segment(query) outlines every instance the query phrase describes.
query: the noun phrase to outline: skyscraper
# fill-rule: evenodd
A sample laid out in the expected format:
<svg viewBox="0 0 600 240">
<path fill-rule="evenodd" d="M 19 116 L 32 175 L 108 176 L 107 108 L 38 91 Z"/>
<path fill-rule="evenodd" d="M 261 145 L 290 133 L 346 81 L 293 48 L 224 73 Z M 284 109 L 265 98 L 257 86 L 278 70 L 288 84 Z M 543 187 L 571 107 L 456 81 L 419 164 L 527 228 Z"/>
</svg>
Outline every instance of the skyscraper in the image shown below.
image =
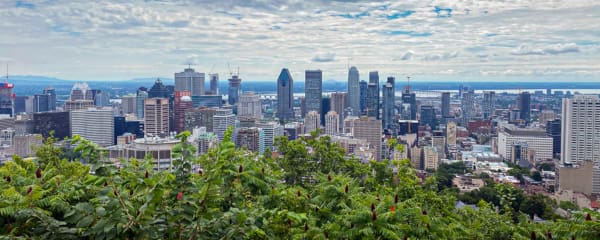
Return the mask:
<svg viewBox="0 0 600 240">
<path fill-rule="evenodd" d="M 422 105 L 420 111 L 420 125 L 423 126 L 428 125 L 430 126 L 432 130 L 436 129 L 437 125 L 434 107 L 430 105 Z"/>
<path fill-rule="evenodd" d="M 148 98 L 169 98 L 169 91 L 165 85 L 163 85 L 162 81 L 158 78 L 157 78 L 154 84 L 148 92 Z"/>
<path fill-rule="evenodd" d="M 348 105 L 352 110 L 352 115 L 355 116 L 359 116 L 360 114 L 360 95 L 359 76 L 359 72 L 357 68 L 353 66 L 349 69 L 348 74 Z"/>
<path fill-rule="evenodd" d="M 353 126 L 351 130 L 354 138 L 364 140 L 368 143 L 374 154 L 373 158 L 379 162 L 382 158 L 382 138 L 381 140 L 382 132 L 382 125 L 381 120 L 376 120 L 375 118 L 371 118 L 364 116 L 354 120 L 352 123 Z"/>
<path fill-rule="evenodd" d="M 450 92 L 442 92 L 441 99 L 441 110 L 442 118 L 445 118 L 450 116 Z"/>
<path fill-rule="evenodd" d="M 137 90 L 136 101 L 136 115 L 138 120 L 144 119 L 144 105 L 145 101 L 148 97 L 148 92 L 143 89 L 139 89 Z"/>
<path fill-rule="evenodd" d="M 495 103 L 496 99 L 494 91 L 484 91 L 484 97 L 482 105 L 483 115 L 484 119 L 488 119 L 494 114 L 495 110 Z"/>
<path fill-rule="evenodd" d="M 204 73 L 196 72 L 191 68 L 187 68 L 182 72 L 174 74 L 175 87 L 174 91 L 187 91 L 191 93 L 191 96 L 197 96 L 204 95 L 205 75 Z"/>
<path fill-rule="evenodd" d="M 240 100 L 238 107 L 237 115 L 240 117 L 250 117 L 256 119 L 262 119 L 262 104 L 261 106 L 260 96 L 255 94 L 255 93 L 250 91 L 246 91 L 241 95 Z"/>
<path fill-rule="evenodd" d="M 577 174 L 574 182 L 578 185 L 587 187 L 585 192 L 600 193 L 600 168 L 596 167 L 600 162 L 600 99 L 594 95 L 576 95 L 572 98 L 563 98 L 562 103 L 561 162 L 565 165 L 574 165 L 582 168 L 586 165 L 592 165 L 591 176 L 587 174 Z M 562 189 L 563 182 L 567 181 L 567 177 L 563 172 L 561 168 L 558 175 Z"/>
<path fill-rule="evenodd" d="M 359 103 L 361 111 L 360 115 L 367 115 L 366 109 L 367 107 L 368 87 L 368 83 L 365 81 L 363 80 L 359 82 L 359 89 L 360 101 Z"/>
<path fill-rule="evenodd" d="M 281 122 L 285 122 L 294 118 L 294 113 L 293 108 L 294 104 L 293 91 L 293 79 L 288 69 L 287 68 L 283 68 L 277 80 L 277 95 L 278 107 L 277 116 Z"/>
<path fill-rule="evenodd" d="M 455 122 L 448 122 L 446 125 L 446 134 L 447 144 L 452 145 L 456 145 L 457 141 L 457 126 Z"/>
<path fill-rule="evenodd" d="M 228 88 L 228 104 L 232 105 L 236 105 L 238 103 L 240 94 L 241 94 L 241 81 L 243 80 L 236 75 L 232 75 L 230 79 L 228 79 L 229 83 Z"/>
<path fill-rule="evenodd" d="M 244 147 L 251 151 L 260 153 L 264 152 L 264 135 L 263 130 L 255 127 L 245 128 L 240 128 L 235 139 L 236 147 L 240 148 Z"/>
<path fill-rule="evenodd" d="M 174 131 L 179 133 L 185 131 L 185 113 L 193 108 L 193 104 L 190 95 L 190 91 L 176 91 L 174 101 L 174 122 L 173 120 L 174 127 Z"/>
<path fill-rule="evenodd" d="M 93 142 L 101 146 L 108 146 L 113 145 L 114 139 L 114 116 L 112 110 L 108 109 L 88 109 L 84 110 L 79 110 L 70 112 L 71 133 L 74 135 L 76 134 Z"/>
<path fill-rule="evenodd" d="M 467 126 L 468 121 L 472 119 L 473 118 L 474 110 L 474 92 L 472 91 L 466 91 L 462 93 L 461 106 L 461 122 L 462 126 Z"/>
<path fill-rule="evenodd" d="M 517 104 L 520 111 L 520 117 L 526 122 L 530 122 L 531 118 L 531 96 L 529 92 L 525 91 L 525 92 L 520 93 L 518 98 L 518 102 Z"/>
<path fill-rule="evenodd" d="M 169 134 L 169 100 L 165 98 L 150 98 L 144 100 L 144 126 L 145 136 L 151 136 L 149 137 L 160 136 L 165 136 Z"/>
<path fill-rule="evenodd" d="M 123 115 L 128 114 L 135 114 L 137 113 L 136 106 L 136 96 L 130 95 L 126 96 L 121 97 L 121 105 L 122 113 Z"/>
<path fill-rule="evenodd" d="M 333 136 L 338 134 L 339 132 L 339 115 L 334 111 L 330 111 L 326 114 L 325 119 L 325 134 Z"/>
<path fill-rule="evenodd" d="M 223 141 L 226 130 L 230 127 L 235 126 L 235 121 L 236 117 L 233 113 L 231 109 L 227 109 L 222 108 L 218 109 L 213 117 L 213 129 L 214 133 L 218 136 L 219 141 Z M 229 139 L 233 141 L 235 139 Z"/>
<path fill-rule="evenodd" d="M 343 129 L 344 113 L 346 107 L 345 102 L 346 104 L 346 93 L 340 92 L 335 92 L 331 94 L 331 110 L 337 112 L 339 116 L 339 125 L 340 131 Z"/>
<path fill-rule="evenodd" d="M 329 97 L 323 97 L 321 103 L 322 101 L 320 114 L 321 116 L 321 125 L 324 126 L 325 126 L 325 117 L 328 112 L 331 111 L 331 98 Z"/>
<path fill-rule="evenodd" d="M 309 111 L 311 112 L 308 112 L 305 118 L 304 125 L 305 123 L 305 132 L 306 134 L 310 134 L 311 132 L 316 130 L 318 131 L 320 127 L 320 115 L 318 112 L 314 111 Z"/>
<path fill-rule="evenodd" d="M 219 93 L 219 89 L 218 91 L 219 85 L 219 77 L 218 73 L 211 73 L 213 74 L 209 74 L 210 84 L 210 89 L 208 95 L 218 95 Z"/>
<path fill-rule="evenodd" d="M 387 78 L 387 82 L 383 86 L 382 93 L 383 91 L 383 115 L 382 119 L 384 129 L 395 129 L 394 117 L 395 109 L 395 78 L 391 76 Z"/>
<path fill-rule="evenodd" d="M 417 120 L 416 116 L 417 111 L 416 100 L 416 95 L 415 93 L 411 91 L 410 86 L 407 86 L 405 90 L 402 94 L 402 101 L 403 105 L 408 106 L 409 106 L 410 111 L 409 109 L 410 116 L 407 112 L 402 114 L 404 115 L 411 118 L 405 120 Z M 404 107 L 403 110 L 405 109 Z"/>
<path fill-rule="evenodd" d="M 369 72 L 369 82 L 367 88 L 367 95 L 366 104 L 367 116 L 372 117 L 376 117 L 374 118 L 379 119 L 379 103 L 380 99 L 379 82 L 379 76 L 377 71 L 373 71 Z"/>
<path fill-rule="evenodd" d="M 547 135 L 553 138 L 553 155 L 556 156 L 560 156 L 561 150 L 561 120 L 559 119 L 554 119 L 556 120 L 547 121 L 546 127 L 546 131 Z"/>
<path fill-rule="evenodd" d="M 315 111 L 320 114 L 322 106 L 322 99 L 322 70 L 305 70 L 305 94 L 306 108 L 306 112 Z"/>
</svg>

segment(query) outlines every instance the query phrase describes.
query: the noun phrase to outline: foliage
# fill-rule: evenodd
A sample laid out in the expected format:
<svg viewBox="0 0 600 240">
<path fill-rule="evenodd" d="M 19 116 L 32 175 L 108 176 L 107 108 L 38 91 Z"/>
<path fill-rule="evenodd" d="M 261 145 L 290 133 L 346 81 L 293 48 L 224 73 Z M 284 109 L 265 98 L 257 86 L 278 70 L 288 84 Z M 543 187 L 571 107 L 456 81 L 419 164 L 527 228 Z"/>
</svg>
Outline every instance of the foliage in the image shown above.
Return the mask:
<svg viewBox="0 0 600 240">
<path fill-rule="evenodd" d="M 84 239 L 349 239 L 528 239 L 535 234 L 538 239 L 548 238 L 549 234 L 556 239 L 597 239 L 600 231 L 600 215 L 590 211 L 575 212 L 572 219 L 535 223 L 526 215 L 539 210 L 530 207 L 540 203 L 538 198 L 522 199 L 519 190 L 505 184 L 487 186 L 472 196 L 479 208 L 455 208 L 456 195 L 439 191 L 437 176 L 420 182 L 407 159 L 360 164 L 357 159 L 345 158 L 342 149 L 325 137 L 316 136 L 292 141 L 278 139 L 279 158 L 273 158 L 235 149 L 230 139 L 231 129 L 226 134 L 222 144 L 199 157 L 193 157 L 194 147 L 187 143 L 188 132 L 177 135 L 181 142 L 173 150 L 173 165 L 171 171 L 155 171 L 153 160 L 123 160 L 113 165 L 103 160 L 104 153 L 97 146 L 82 138 L 74 138 L 72 142 L 79 154 L 78 161 L 72 162 L 65 159 L 54 138 L 47 139 L 44 145 L 37 149 L 37 160 L 16 158 L 0 167 L 0 234 L 7 238 Z M 460 171 L 450 167 L 449 173 Z M 502 210 L 497 212 L 494 206 L 501 206 Z"/>
</svg>

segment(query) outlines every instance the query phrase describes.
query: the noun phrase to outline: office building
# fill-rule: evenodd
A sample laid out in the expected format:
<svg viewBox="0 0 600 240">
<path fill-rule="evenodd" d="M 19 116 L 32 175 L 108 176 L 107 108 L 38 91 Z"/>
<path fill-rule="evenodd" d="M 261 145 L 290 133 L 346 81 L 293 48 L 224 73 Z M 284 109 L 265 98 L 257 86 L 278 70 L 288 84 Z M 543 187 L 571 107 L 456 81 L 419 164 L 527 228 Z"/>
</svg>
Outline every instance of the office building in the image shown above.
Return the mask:
<svg viewBox="0 0 600 240">
<path fill-rule="evenodd" d="M 211 132 L 205 132 L 200 134 L 199 134 L 197 139 L 195 140 L 197 143 L 198 154 L 205 154 L 212 148 L 218 146 L 219 142 L 218 136 L 215 134 Z"/>
<path fill-rule="evenodd" d="M 262 106 L 260 96 L 255 94 L 255 92 L 247 91 L 242 94 L 238 106 L 237 115 L 240 117 L 250 117 L 256 119 L 262 119 Z"/>
<path fill-rule="evenodd" d="M 133 95 L 129 95 L 127 96 L 123 96 L 121 99 L 121 107 L 122 111 L 121 111 L 123 115 L 132 114 L 137 114 L 137 108 L 136 100 L 137 102 L 137 97 Z"/>
<path fill-rule="evenodd" d="M 360 115 L 367 115 L 367 111 L 366 110 L 367 106 L 368 88 L 368 83 L 365 81 L 363 80 L 359 82 L 359 91 L 360 101 L 359 103 L 361 111 Z"/>
<path fill-rule="evenodd" d="M 343 128 L 343 122 L 345 117 L 344 113 L 346 108 L 346 98 L 347 94 L 342 92 L 335 92 L 331 94 L 331 110 L 337 112 L 339 116 L 340 120 L 339 124 L 340 132 Z"/>
<path fill-rule="evenodd" d="M 475 113 L 474 92 L 472 91 L 467 91 L 462 93 L 461 106 L 461 122 L 462 126 L 467 126 L 468 122 L 474 117 Z"/>
<path fill-rule="evenodd" d="M 410 85 L 407 85 L 403 93 L 402 94 L 403 111 L 402 116 L 403 114 L 403 119 L 408 120 L 417 120 L 417 109 L 416 98 L 416 94 L 411 90 Z"/>
<path fill-rule="evenodd" d="M 320 128 L 320 115 L 318 112 L 314 111 L 309 111 L 311 112 L 308 112 L 304 120 L 305 129 L 305 133 L 307 134 L 311 134 L 311 132 L 316 131 L 318 132 Z"/>
<path fill-rule="evenodd" d="M 350 107 L 352 116 L 359 116 L 360 114 L 360 95 L 359 76 L 359 72 L 357 68 L 353 66 L 349 69 L 348 74 L 348 97 L 347 99 L 348 103 L 348 107 Z"/>
<path fill-rule="evenodd" d="M 283 68 L 277 80 L 277 96 L 278 106 L 277 115 L 280 122 L 286 122 L 294 118 L 294 113 L 293 106 L 294 108 L 293 87 L 293 79 L 288 69 L 287 68 Z"/>
<path fill-rule="evenodd" d="M 204 73 L 196 72 L 191 68 L 187 68 L 182 72 L 174 74 L 174 83 L 175 81 L 174 91 L 184 92 L 190 92 L 191 96 L 197 96 L 204 95 L 205 75 Z"/>
<path fill-rule="evenodd" d="M 136 98 L 136 115 L 138 120 L 144 119 L 144 103 L 147 98 L 148 98 L 148 94 L 147 91 L 140 89 L 137 91 Z"/>
<path fill-rule="evenodd" d="M 329 97 L 323 97 L 321 103 L 321 110 L 320 112 L 321 118 L 320 120 L 321 126 L 325 126 L 325 117 L 328 112 L 331 111 L 331 98 Z"/>
<path fill-rule="evenodd" d="M 70 116 L 69 112 L 45 112 L 41 113 L 33 113 L 33 133 L 40 134 L 45 138 L 49 137 L 51 132 L 53 132 L 53 136 L 58 139 L 62 139 L 71 137 L 70 126 Z"/>
<path fill-rule="evenodd" d="M 382 125 L 381 121 L 374 118 L 370 117 L 363 116 L 354 120 L 352 123 L 352 129 L 351 129 L 353 137 L 357 139 L 362 139 L 366 141 L 369 145 L 372 150 L 373 148 L 374 159 L 378 161 L 382 160 Z"/>
<path fill-rule="evenodd" d="M 334 111 L 330 111 L 326 114 L 325 119 L 325 134 L 332 136 L 337 135 L 339 132 L 339 115 Z"/>
<path fill-rule="evenodd" d="M 428 125 L 432 130 L 436 129 L 437 125 L 437 121 L 434 107 L 430 105 L 422 105 L 420 111 L 420 126 L 424 126 Z"/>
<path fill-rule="evenodd" d="M 213 132 L 213 116 L 216 114 L 217 108 L 197 108 L 187 111 L 185 114 L 185 129 L 191 132 L 195 128 L 205 127 L 207 132 Z"/>
<path fill-rule="evenodd" d="M 419 130 L 419 121 L 417 120 L 398 120 L 397 125 L 398 123 L 398 135 L 403 136 L 401 135 L 414 134 L 418 134 Z"/>
<path fill-rule="evenodd" d="M 236 116 L 233 114 L 232 109 L 231 109 L 219 108 L 221 109 L 217 109 L 215 114 L 213 117 L 213 131 L 217 136 L 219 140 L 219 142 L 222 142 L 226 131 L 229 127 L 235 127 Z M 233 141 L 235 139 L 229 139 Z"/>
<path fill-rule="evenodd" d="M 72 135 L 78 135 L 103 147 L 114 145 L 114 116 L 111 109 L 92 109 L 72 111 L 70 114 L 71 132 Z"/>
<path fill-rule="evenodd" d="M 514 143 L 527 143 L 529 150 L 533 150 L 535 154 L 534 160 L 537 162 L 542 162 L 553 158 L 552 150 L 553 146 L 553 139 L 547 136 L 545 131 L 541 129 L 524 129 L 518 128 L 513 125 L 507 125 L 498 134 L 498 154 L 506 160 L 510 160 L 512 155 L 511 150 Z"/>
<path fill-rule="evenodd" d="M 366 111 L 368 117 L 374 117 L 377 119 L 380 119 L 379 112 L 380 93 L 379 86 L 379 75 L 377 71 L 370 71 L 369 74 L 369 82 L 367 88 Z"/>
<path fill-rule="evenodd" d="M 155 82 L 148 92 L 148 98 L 164 98 L 168 99 L 170 94 L 169 92 L 171 92 L 169 90 L 162 82 L 158 77 Z"/>
<path fill-rule="evenodd" d="M 322 70 L 305 70 L 305 96 L 306 112 L 315 111 L 320 114 L 322 110 Z"/>
<path fill-rule="evenodd" d="M 284 135 L 284 126 L 279 124 L 280 123 L 276 122 L 270 121 L 272 122 L 261 122 L 257 123 L 257 127 L 261 129 L 262 129 L 264 136 L 264 143 L 265 149 L 268 148 L 275 151 L 274 146 L 275 139 L 279 137 Z"/>
<path fill-rule="evenodd" d="M 137 139 L 123 145 L 116 145 L 107 147 L 109 160 L 115 163 L 119 163 L 120 160 L 125 159 L 136 159 L 141 161 L 145 160 L 146 156 L 151 156 L 153 161 L 152 166 L 155 171 L 166 171 L 172 169 L 172 149 L 180 142 L 178 139 L 170 138 L 143 138 Z"/>
<path fill-rule="evenodd" d="M 164 136 L 168 136 L 169 132 L 169 100 L 165 98 L 149 98 L 144 100 L 144 129 L 145 135 L 151 137 Z"/>
<path fill-rule="evenodd" d="M 450 117 L 450 92 L 442 92 L 441 97 L 441 112 L 442 118 L 445 118 Z"/>
<path fill-rule="evenodd" d="M 184 91 L 180 92 L 176 91 L 174 101 L 174 129 L 177 133 L 185 131 L 185 113 L 193 109 L 193 105 L 192 100 L 190 96 L 190 92 Z"/>
<path fill-rule="evenodd" d="M 555 119 L 557 120 L 548 121 L 546 125 L 546 134 L 553 139 L 553 156 L 557 157 L 560 156 L 561 150 L 561 120 L 559 119 Z"/>
<path fill-rule="evenodd" d="M 236 147 L 241 148 L 245 148 L 253 152 L 264 153 L 264 135 L 261 129 L 254 127 L 249 128 L 240 128 L 237 132 L 236 140 L 235 141 Z"/>
<path fill-rule="evenodd" d="M 455 122 L 448 122 L 446 125 L 446 136 L 447 144 L 452 145 L 456 145 L 457 143 L 457 126 Z"/>
<path fill-rule="evenodd" d="M 35 149 L 43 144 L 43 139 L 41 135 L 39 134 L 28 134 L 26 135 L 15 135 L 14 138 L 14 142 L 15 154 L 23 158 L 36 156 L 35 155 L 34 147 Z"/>
<path fill-rule="evenodd" d="M 239 97 L 241 93 L 241 83 L 242 79 L 237 75 L 232 75 L 230 79 L 228 79 L 228 104 L 231 105 L 236 105 L 239 101 Z"/>
<path fill-rule="evenodd" d="M 524 92 L 520 93 L 517 99 L 518 101 L 517 105 L 520 111 L 520 118 L 526 122 L 530 122 L 531 120 L 531 96 L 529 92 Z"/>
<path fill-rule="evenodd" d="M 439 165 L 439 156 L 438 152 L 439 150 L 435 147 L 427 146 L 423 148 L 423 156 L 424 169 L 426 169 L 437 170 L 437 169 Z"/>
<path fill-rule="evenodd" d="M 213 74 L 209 74 L 209 91 L 205 94 L 208 95 L 219 95 L 219 77 L 218 73 L 211 73 Z"/>
<path fill-rule="evenodd" d="M 395 78 L 391 76 L 387 78 L 387 82 L 383 86 L 382 93 L 383 91 L 383 103 L 382 101 L 383 109 L 383 118 L 382 116 L 383 124 L 383 128 L 395 131 L 396 126 L 395 121 Z"/>
<path fill-rule="evenodd" d="M 495 105 L 496 99 L 495 92 L 493 91 L 484 91 L 484 96 L 482 104 L 483 119 L 489 119 L 494 114 L 495 110 Z"/>
</svg>

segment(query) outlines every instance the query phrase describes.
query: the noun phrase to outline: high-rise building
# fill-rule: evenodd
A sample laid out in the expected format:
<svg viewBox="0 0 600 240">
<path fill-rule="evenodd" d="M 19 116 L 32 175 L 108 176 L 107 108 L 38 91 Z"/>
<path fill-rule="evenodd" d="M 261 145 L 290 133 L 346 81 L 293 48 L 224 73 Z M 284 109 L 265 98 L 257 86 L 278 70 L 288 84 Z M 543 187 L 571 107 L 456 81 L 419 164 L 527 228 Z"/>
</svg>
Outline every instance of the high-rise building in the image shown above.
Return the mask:
<svg viewBox="0 0 600 240">
<path fill-rule="evenodd" d="M 542 162 L 553 158 L 552 152 L 553 144 L 553 139 L 547 136 L 545 130 L 535 129 L 522 129 L 518 128 L 513 125 L 506 125 L 498 134 L 498 140 L 497 144 L 498 148 L 498 154 L 506 160 L 510 159 L 512 155 L 511 149 L 513 144 L 521 142 L 522 143 L 527 143 L 529 150 L 533 150 L 536 155 L 532 158 L 537 162 Z"/>
<path fill-rule="evenodd" d="M 323 126 L 325 126 L 325 117 L 328 112 L 331 111 L 331 98 L 329 97 L 323 97 L 321 103 L 322 101 L 320 115 L 321 115 L 321 119 L 320 119 L 322 127 Z"/>
<path fill-rule="evenodd" d="M 561 150 L 561 120 L 559 119 L 555 119 L 557 120 L 547 121 L 546 127 L 546 131 L 547 135 L 551 137 L 553 140 L 553 156 L 558 157 L 556 156 L 560 156 Z"/>
<path fill-rule="evenodd" d="M 66 137 L 71 137 L 70 126 L 70 116 L 69 112 L 45 112 L 41 113 L 33 113 L 33 133 L 40 134 L 45 138 L 49 137 L 51 132 L 53 132 L 53 136 L 58 139 L 62 139 Z"/>
<path fill-rule="evenodd" d="M 383 109 L 383 115 L 382 119 L 384 129 L 388 129 L 392 130 L 396 128 L 395 119 L 395 78 L 391 76 L 387 78 L 387 82 L 384 84 L 382 89 L 383 95 L 383 103 L 382 101 Z"/>
<path fill-rule="evenodd" d="M 36 97 L 34 96 L 16 96 L 14 100 L 14 112 L 15 114 L 26 113 L 30 113 L 35 112 L 35 103 Z"/>
<path fill-rule="evenodd" d="M 47 87 L 43 90 L 43 94 L 48 96 L 48 111 L 55 111 L 56 109 L 56 93 L 54 88 L 52 87 Z"/>
<path fill-rule="evenodd" d="M 447 144 L 452 145 L 456 145 L 457 141 L 457 126 L 455 122 L 448 122 L 446 125 L 446 136 Z"/>
<path fill-rule="evenodd" d="M 343 122 L 345 117 L 344 112 L 346 108 L 346 93 L 342 92 L 335 92 L 331 94 L 331 110 L 337 112 L 339 116 L 339 124 L 340 132 L 343 128 Z"/>
<path fill-rule="evenodd" d="M 121 99 L 121 105 L 122 113 L 123 115 L 128 114 L 136 114 L 137 112 L 136 106 L 137 106 L 136 102 L 138 97 L 131 95 L 128 96 L 123 96 Z"/>
<path fill-rule="evenodd" d="M 423 157 L 424 169 L 428 169 L 435 170 L 438 168 L 439 162 L 439 156 L 438 151 L 440 150 L 435 147 L 427 146 L 423 148 Z"/>
<path fill-rule="evenodd" d="M 14 142 L 15 154 L 22 157 L 26 157 L 35 156 L 36 153 L 33 149 L 43 144 L 43 140 L 41 135 L 37 134 L 26 134 L 28 135 L 23 135 L 19 136 L 19 135 L 14 136 Z"/>
<path fill-rule="evenodd" d="M 162 82 L 159 78 L 157 78 L 154 84 L 148 92 L 148 98 L 164 98 L 168 99 L 170 94 L 169 95 L 169 90 Z"/>
<path fill-rule="evenodd" d="M 287 68 L 283 68 L 277 80 L 277 95 L 278 107 L 277 116 L 281 122 L 285 122 L 294 118 L 294 112 L 293 108 L 294 104 L 293 91 L 293 79 L 288 69 Z"/>
<path fill-rule="evenodd" d="M 367 116 L 372 117 L 379 119 L 379 104 L 380 100 L 379 79 L 379 75 L 377 71 L 370 71 L 369 74 L 369 82 L 367 87 L 367 91 L 366 108 Z"/>
<path fill-rule="evenodd" d="M 359 116 L 360 114 L 360 95 L 359 76 L 359 72 L 357 68 L 353 66 L 349 69 L 348 74 L 348 105 L 352 110 L 352 115 L 355 116 Z"/>
<path fill-rule="evenodd" d="M 474 102 L 474 92 L 472 91 L 467 91 L 462 93 L 461 106 L 461 122 L 462 126 L 467 126 L 469 120 L 471 120 L 474 116 L 475 109 Z"/>
<path fill-rule="evenodd" d="M 211 132 L 204 132 L 206 133 L 201 133 L 196 140 L 198 149 L 198 154 L 203 154 L 207 153 L 210 149 L 218 145 L 219 140 L 218 139 L 217 135 Z"/>
<path fill-rule="evenodd" d="M 441 112 L 442 118 L 446 118 L 450 116 L 450 92 L 442 92 L 441 97 Z"/>
<path fill-rule="evenodd" d="M 354 138 L 366 140 L 370 147 L 373 151 L 375 160 L 380 161 L 382 158 L 382 138 L 381 140 L 382 132 L 382 125 L 381 121 L 374 118 L 370 117 L 363 116 L 353 121 L 352 134 Z"/>
<path fill-rule="evenodd" d="M 90 109 L 73 111 L 70 113 L 71 133 L 74 135 L 78 135 L 103 147 L 113 145 L 114 141 L 114 116 L 111 109 L 95 109 Z"/>
<path fill-rule="evenodd" d="M 45 94 L 35 94 L 33 98 L 33 112 L 41 112 L 54 111 L 56 108 L 56 95 L 54 94 L 49 94 L 43 93 Z"/>
<path fill-rule="evenodd" d="M 320 127 L 320 115 L 318 112 L 314 111 L 309 111 L 311 112 L 308 112 L 304 120 L 305 128 L 305 132 L 306 134 L 310 134 L 311 132 L 316 130 L 318 131 Z"/>
<path fill-rule="evenodd" d="M 144 103 L 147 98 L 148 98 L 148 94 L 147 91 L 141 89 L 137 91 L 136 100 L 136 113 L 137 119 L 144 119 Z"/>
<path fill-rule="evenodd" d="M 482 106 L 483 117 L 484 119 L 488 119 L 494 114 L 495 110 L 495 104 L 496 100 L 495 93 L 494 91 L 484 91 L 484 96 Z"/>
<path fill-rule="evenodd" d="M 150 137 L 167 136 L 169 133 L 169 100 L 165 98 L 149 98 L 144 100 L 144 127 L 145 135 Z"/>
<path fill-rule="evenodd" d="M 232 109 L 219 108 L 221 109 L 217 109 L 215 114 L 213 117 L 213 132 L 217 135 L 220 142 L 223 141 L 226 130 L 230 127 L 235 127 L 235 124 L 236 116 L 233 114 Z M 231 139 L 232 141 L 235 139 Z"/>
<path fill-rule="evenodd" d="M 529 92 L 525 91 L 525 92 L 520 93 L 518 99 L 518 104 L 517 104 L 520 111 L 520 118 L 526 122 L 530 122 L 531 120 L 531 96 Z"/>
<path fill-rule="evenodd" d="M 322 70 L 305 70 L 305 90 L 306 112 L 315 111 L 319 114 L 322 110 Z"/>
<path fill-rule="evenodd" d="M 268 148 L 272 150 L 276 150 L 274 148 L 274 143 L 277 138 L 284 135 L 284 125 L 281 125 L 277 122 L 259 122 L 261 123 L 257 123 L 257 127 L 261 129 L 262 129 L 264 136 L 264 143 L 265 149 Z"/>
<path fill-rule="evenodd" d="M 330 111 L 326 114 L 325 119 L 325 134 L 332 136 L 337 135 L 339 132 L 339 115 L 334 111 Z"/>
<path fill-rule="evenodd" d="M 95 94 L 94 101 L 94 105 L 97 106 L 103 107 L 106 106 L 110 106 L 110 95 L 106 92 L 97 92 L 99 93 Z"/>
<path fill-rule="evenodd" d="M 230 79 L 228 79 L 229 84 L 228 85 L 228 104 L 231 105 L 236 105 L 239 101 L 239 97 L 241 93 L 241 83 L 242 79 L 237 75 L 232 75 Z"/>
<path fill-rule="evenodd" d="M 213 74 L 209 74 L 210 84 L 209 82 L 210 89 L 207 95 L 219 95 L 219 77 L 218 73 L 211 73 Z"/>
<path fill-rule="evenodd" d="M 185 113 L 193 109 L 193 105 L 192 100 L 190 96 L 190 92 L 186 91 L 176 91 L 174 101 L 174 128 L 175 132 L 183 132 L 185 129 Z"/>
<path fill-rule="evenodd" d="M 185 113 L 185 129 L 191 132 L 194 128 L 205 127 L 207 132 L 213 132 L 213 116 L 216 114 L 217 108 L 199 108 L 193 109 Z"/>
<path fill-rule="evenodd" d="M 365 81 L 363 80 L 359 82 L 359 91 L 360 101 L 359 103 L 361 111 L 360 115 L 367 115 L 366 109 L 367 107 L 368 87 L 368 83 Z"/>
<path fill-rule="evenodd" d="M 411 117 L 410 118 L 405 120 L 417 120 L 417 116 L 416 95 L 415 93 L 411 91 L 410 86 L 407 86 L 402 94 L 402 102 L 404 106 L 408 106 L 409 112 L 411 114 L 406 113 L 402 113 L 405 118 Z M 408 108 L 404 107 L 403 107 L 403 111 L 404 111 Z"/>
<path fill-rule="evenodd" d="M 429 125 L 433 131 L 437 126 L 437 121 L 434 107 L 430 105 L 422 105 L 420 111 L 420 125 L 422 126 Z"/>
<path fill-rule="evenodd" d="M 191 96 L 197 96 L 204 95 L 205 75 L 204 73 L 196 72 L 191 68 L 187 68 L 182 72 L 174 74 L 174 80 L 175 82 L 174 91 L 178 91 L 181 92 L 185 91 L 190 92 Z"/>
<path fill-rule="evenodd" d="M 245 91 L 247 92 L 243 92 L 238 105 L 237 115 L 240 117 L 251 117 L 257 119 L 262 119 L 262 106 L 260 96 L 255 94 L 256 93 L 249 91 Z"/>
<path fill-rule="evenodd" d="M 236 142 L 236 147 L 240 148 L 244 147 L 251 151 L 260 153 L 264 153 L 264 135 L 262 129 L 254 127 L 248 128 L 243 127 L 245 128 L 241 128 L 237 131 Z"/>
</svg>

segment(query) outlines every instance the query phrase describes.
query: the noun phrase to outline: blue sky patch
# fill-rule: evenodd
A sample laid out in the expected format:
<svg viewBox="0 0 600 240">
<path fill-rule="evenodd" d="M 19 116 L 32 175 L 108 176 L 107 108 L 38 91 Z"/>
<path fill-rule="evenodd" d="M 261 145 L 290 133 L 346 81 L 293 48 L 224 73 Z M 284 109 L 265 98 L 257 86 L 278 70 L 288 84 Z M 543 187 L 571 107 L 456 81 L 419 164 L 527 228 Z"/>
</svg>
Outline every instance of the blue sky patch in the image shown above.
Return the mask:
<svg viewBox="0 0 600 240">
<path fill-rule="evenodd" d="M 388 15 L 385 17 L 389 20 L 392 20 L 402 18 L 406 18 L 416 12 L 411 10 L 407 10 L 402 12 L 391 14 L 393 15 Z"/>
<path fill-rule="evenodd" d="M 497 36 L 500 34 L 494 33 L 489 33 L 484 36 L 488 37 L 492 37 Z"/>
<path fill-rule="evenodd" d="M 444 8 L 439 6 L 435 6 L 433 11 L 437 14 L 437 17 L 441 17 L 442 18 L 447 17 L 451 17 L 452 15 L 452 8 Z"/>
<path fill-rule="evenodd" d="M 359 18 L 365 17 L 371 15 L 367 12 L 360 12 L 362 13 L 352 14 L 348 13 L 342 14 L 337 14 L 333 16 L 336 16 L 341 17 L 349 19 L 361 19 Z"/>
<path fill-rule="evenodd" d="M 70 36 L 77 37 L 81 35 L 81 32 L 72 31 L 69 29 L 63 26 L 54 26 L 50 27 L 50 30 L 54 32 L 61 33 L 65 33 L 69 35 Z"/>
<path fill-rule="evenodd" d="M 35 4 L 22 1 L 23 0 L 17 0 L 15 3 L 15 7 L 18 8 L 34 9 L 35 8 Z"/>
<path fill-rule="evenodd" d="M 394 31 L 386 31 L 385 34 L 387 35 L 391 35 L 395 36 L 400 35 L 405 35 L 413 37 L 425 37 L 433 35 L 431 34 L 433 33 L 425 32 L 419 32 L 409 31 L 398 30 Z"/>
</svg>

